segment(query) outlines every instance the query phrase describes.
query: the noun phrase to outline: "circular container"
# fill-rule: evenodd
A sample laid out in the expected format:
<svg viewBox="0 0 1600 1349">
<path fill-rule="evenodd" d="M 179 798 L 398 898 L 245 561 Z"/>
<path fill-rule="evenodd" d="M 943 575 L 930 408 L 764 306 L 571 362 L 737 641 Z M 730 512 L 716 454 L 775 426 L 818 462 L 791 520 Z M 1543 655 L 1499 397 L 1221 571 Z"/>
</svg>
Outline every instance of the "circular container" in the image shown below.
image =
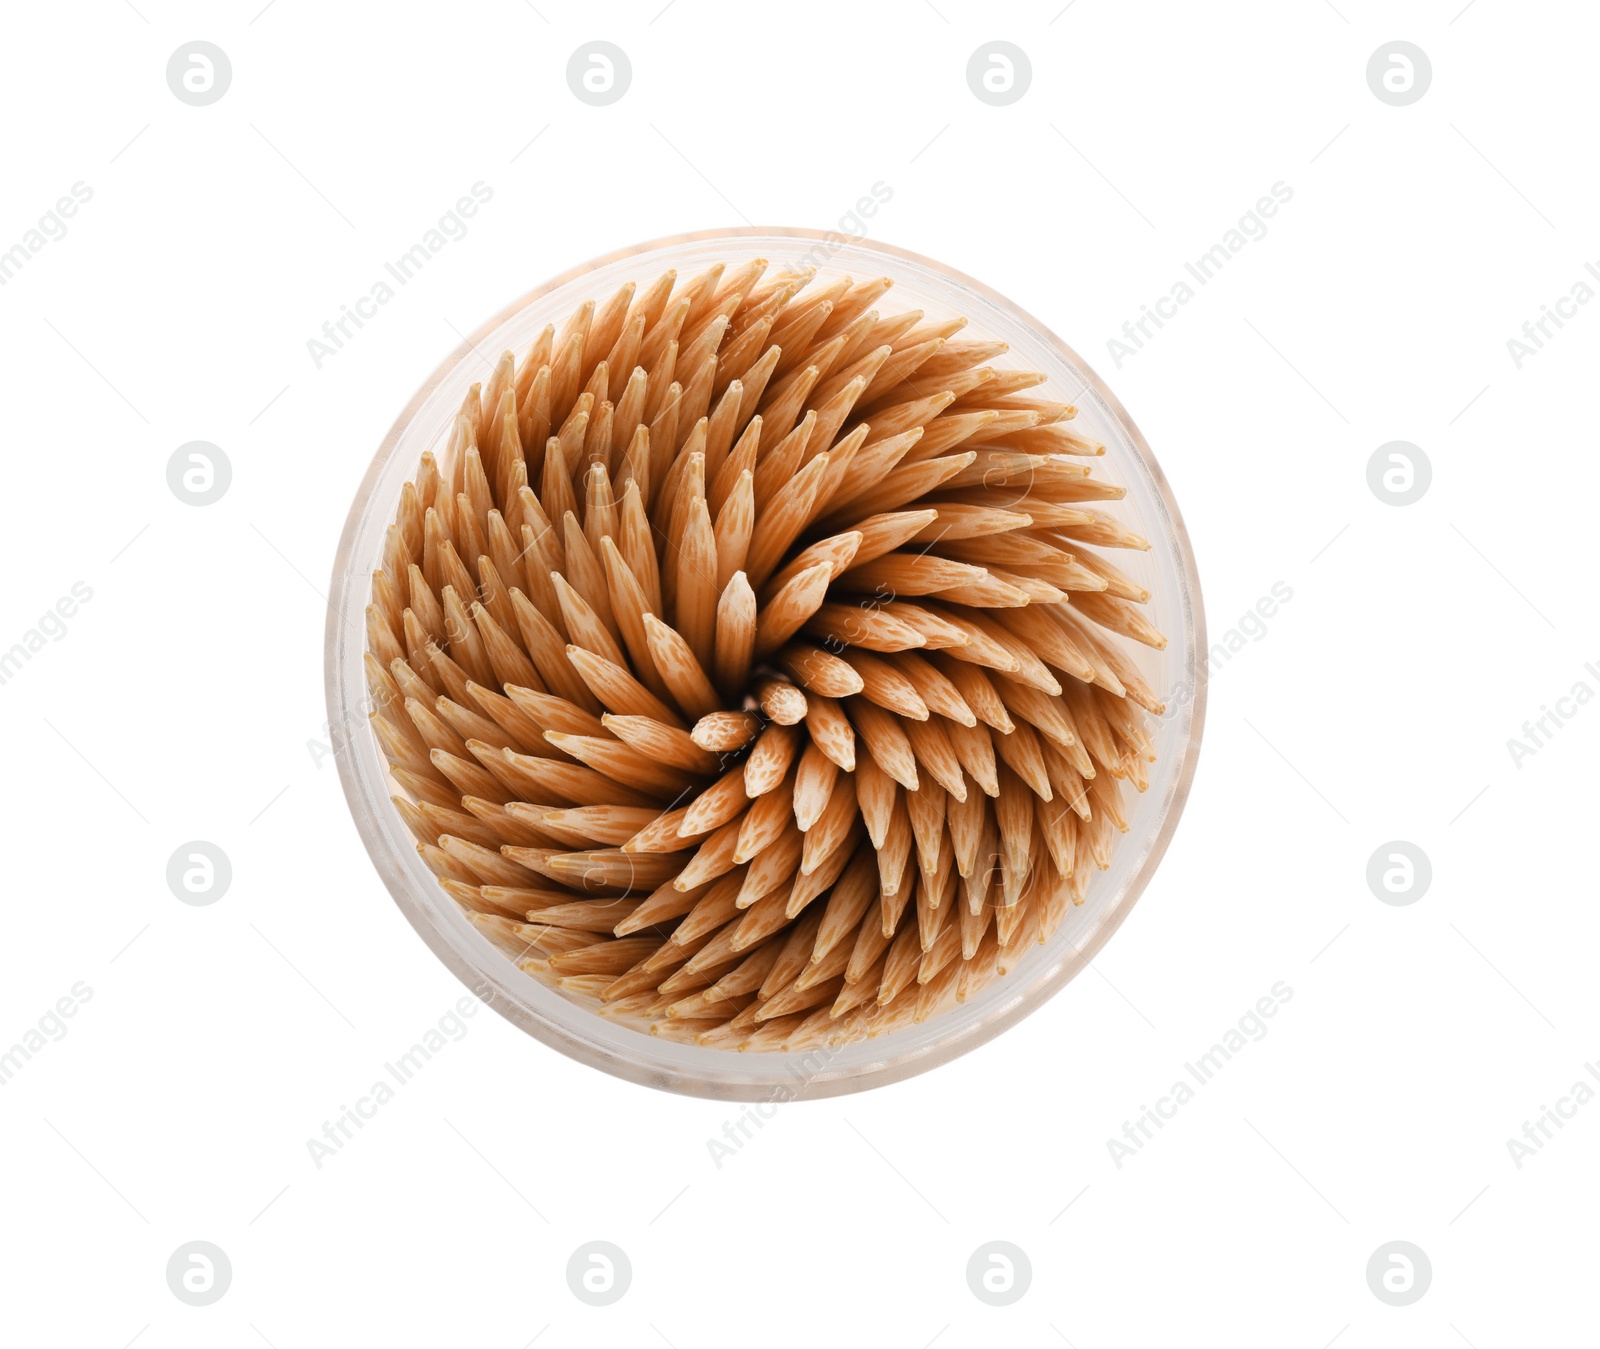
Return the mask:
<svg viewBox="0 0 1600 1349">
<path fill-rule="evenodd" d="M 827 1097 L 891 1083 L 929 1070 L 981 1045 L 1041 1006 L 1082 970 L 1120 924 L 1147 884 L 1174 833 L 1196 766 L 1204 715 L 1204 624 L 1198 575 L 1179 510 L 1149 446 L 1113 394 L 1075 352 L 1021 308 L 969 277 L 904 249 L 805 229 L 750 228 L 679 235 L 610 254 L 553 278 L 484 323 L 436 369 L 403 410 L 375 455 L 353 502 L 335 558 L 326 636 L 326 690 L 329 718 L 347 742 L 337 764 L 358 832 L 395 903 L 433 951 L 459 978 L 505 1017 L 555 1049 L 596 1068 L 657 1089 L 730 1100 L 786 1100 Z M 741 1053 L 671 1042 L 598 1015 L 520 969 L 467 921 L 417 854 L 413 838 L 390 800 L 395 789 L 367 718 L 364 609 L 403 484 L 415 474 L 424 450 L 438 451 L 468 386 L 484 376 L 483 357 L 525 350 L 546 322 L 558 323 L 585 300 L 606 298 L 629 279 L 644 284 L 672 267 L 685 279 L 719 260 L 733 266 L 758 256 L 777 268 L 813 264 L 820 278 L 890 276 L 896 283 L 879 307 L 885 314 L 919 307 L 931 320 L 960 315 L 970 320 L 962 339 L 1003 339 L 1011 348 L 996 364 L 1045 372 L 1038 395 L 1077 404 L 1076 425 L 1106 444 L 1094 475 L 1127 488 L 1121 502 L 1101 503 L 1152 543 L 1150 552 L 1117 551 L 1116 564 L 1153 593 L 1145 612 L 1169 640 L 1164 652 L 1122 642 L 1167 709 L 1150 721 L 1157 754 L 1147 791 L 1128 801 L 1130 832 L 1118 839 L 1110 869 L 1093 875 L 1085 905 L 1071 911 L 1053 937 L 969 1000 L 914 1026 L 841 1047 L 789 1053 Z"/>
</svg>

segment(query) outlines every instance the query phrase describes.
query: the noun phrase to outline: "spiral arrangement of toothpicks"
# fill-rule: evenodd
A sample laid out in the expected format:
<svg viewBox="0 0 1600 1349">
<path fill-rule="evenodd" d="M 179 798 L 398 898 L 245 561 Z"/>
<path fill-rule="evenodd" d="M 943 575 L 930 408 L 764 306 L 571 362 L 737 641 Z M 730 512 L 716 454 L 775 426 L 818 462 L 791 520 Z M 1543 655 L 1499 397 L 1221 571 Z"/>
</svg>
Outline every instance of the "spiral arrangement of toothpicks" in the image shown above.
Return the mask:
<svg viewBox="0 0 1600 1349">
<path fill-rule="evenodd" d="M 958 338 L 965 321 L 893 311 L 889 278 L 823 280 L 753 262 L 678 280 L 674 273 L 583 306 L 469 391 L 445 443 L 404 487 L 367 612 L 367 665 L 375 732 L 421 855 L 470 920 L 525 970 L 602 1014 L 659 1035 L 725 1049 L 796 1050 L 853 1041 L 927 1019 L 986 985 L 1053 933 L 1125 830 L 1124 783 L 1143 791 L 1154 752 L 1142 713 L 1162 711 L 1123 643 L 1165 643 L 1140 610 L 1150 595 L 1099 550 L 1149 547 L 1098 505 L 1124 493 L 1090 474 L 1103 446 L 1074 430 L 1075 407 L 1029 395 L 1045 376 L 995 365 L 1006 345 Z"/>
</svg>

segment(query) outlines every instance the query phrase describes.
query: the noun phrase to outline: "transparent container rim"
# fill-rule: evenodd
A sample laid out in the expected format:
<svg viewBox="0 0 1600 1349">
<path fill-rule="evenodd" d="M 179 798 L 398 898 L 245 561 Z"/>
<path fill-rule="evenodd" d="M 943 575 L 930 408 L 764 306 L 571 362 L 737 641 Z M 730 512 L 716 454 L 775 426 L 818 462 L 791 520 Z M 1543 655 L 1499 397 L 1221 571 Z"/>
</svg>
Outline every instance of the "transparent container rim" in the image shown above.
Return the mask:
<svg viewBox="0 0 1600 1349">
<path fill-rule="evenodd" d="M 1190 696 L 1190 729 L 1168 809 L 1141 865 L 1115 909 L 1052 974 L 955 1036 L 886 1058 L 865 1069 L 824 1070 L 805 1077 L 737 1071 L 743 1055 L 727 1054 L 729 1070 L 712 1077 L 658 1062 L 643 1045 L 638 1052 L 601 1043 L 527 1005 L 494 969 L 481 968 L 449 941 L 420 904 L 411 878 L 398 864 L 380 830 L 349 744 L 335 757 L 350 813 L 371 861 L 399 909 L 432 952 L 473 993 L 526 1033 L 577 1061 L 641 1085 L 697 1097 L 740 1101 L 822 1099 L 891 1084 L 940 1066 L 990 1041 L 1038 1009 L 1084 969 L 1120 926 L 1145 889 L 1169 846 L 1193 783 L 1205 719 L 1207 682 L 1197 673 Z M 330 725 L 340 726 L 350 715 L 342 696 L 349 677 L 341 615 L 356 596 L 353 588 L 367 577 L 351 572 L 353 545 L 376 488 L 418 410 L 486 338 L 529 305 L 589 273 L 633 257 L 720 239 L 781 238 L 832 247 L 837 243 L 915 264 L 973 291 L 1029 328 L 1082 376 L 1118 420 L 1145 467 L 1164 508 L 1192 602 L 1192 633 L 1195 653 L 1207 651 L 1203 600 L 1191 542 L 1172 490 L 1145 437 L 1112 390 L 1073 348 L 1010 298 L 941 261 L 879 241 L 804 228 L 749 226 L 695 231 L 660 237 L 606 253 L 566 270 L 520 296 L 478 326 L 438 364 L 401 411 L 373 457 L 355 495 L 334 559 L 325 634 L 325 689 Z M 573 1003 L 573 1012 L 598 1021 L 592 1012 Z"/>
</svg>

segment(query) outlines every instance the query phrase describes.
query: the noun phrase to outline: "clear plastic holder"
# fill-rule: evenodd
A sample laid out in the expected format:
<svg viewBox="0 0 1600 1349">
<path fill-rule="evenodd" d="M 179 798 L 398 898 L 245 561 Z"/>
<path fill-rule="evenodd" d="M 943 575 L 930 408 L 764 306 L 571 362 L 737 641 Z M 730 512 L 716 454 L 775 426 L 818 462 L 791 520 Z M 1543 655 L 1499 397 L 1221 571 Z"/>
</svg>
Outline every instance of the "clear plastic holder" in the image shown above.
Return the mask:
<svg viewBox="0 0 1600 1349">
<path fill-rule="evenodd" d="M 330 724 L 342 732 L 339 772 L 356 826 L 378 873 L 403 914 L 444 964 L 512 1023 L 576 1060 L 657 1089 L 730 1100 L 788 1100 L 827 1097 L 884 1085 L 924 1072 L 980 1046 L 1040 1007 L 1083 969 L 1119 926 L 1151 878 L 1174 832 L 1193 779 L 1204 721 L 1206 644 L 1199 582 L 1187 533 L 1165 478 L 1143 437 L 1111 391 L 1076 353 L 1028 313 L 973 279 L 901 248 L 807 230 L 748 228 L 680 235 L 616 252 L 568 271 L 532 291 L 480 326 L 435 370 L 399 416 L 374 457 L 353 502 L 335 558 L 326 635 L 326 691 Z M 389 798 L 397 792 L 367 718 L 364 610 L 403 485 L 415 475 L 424 450 L 440 452 L 467 387 L 484 375 L 480 353 L 523 352 L 547 322 L 558 323 L 586 299 L 603 299 L 630 279 L 645 284 L 671 267 L 684 279 L 720 260 L 732 267 L 761 256 L 774 270 L 813 264 L 820 278 L 890 276 L 895 283 L 877 307 L 885 313 L 922 309 L 929 320 L 965 316 L 963 339 L 1001 339 L 1010 346 L 996 366 L 1043 371 L 1049 380 L 1032 393 L 1077 405 L 1076 427 L 1106 444 L 1094 474 L 1127 489 L 1124 500 L 1100 504 L 1152 543 L 1149 552 L 1118 550 L 1117 565 L 1152 593 L 1146 613 L 1169 640 L 1164 651 L 1122 644 L 1167 708 L 1149 723 L 1157 748 L 1147 791 L 1128 801 L 1130 831 L 1118 838 L 1110 868 L 1093 876 L 1085 904 L 1072 910 L 1052 938 L 970 999 L 919 1024 L 837 1048 L 741 1053 L 670 1041 L 600 1015 L 521 969 L 469 923 L 416 852 L 415 841 Z"/>
</svg>

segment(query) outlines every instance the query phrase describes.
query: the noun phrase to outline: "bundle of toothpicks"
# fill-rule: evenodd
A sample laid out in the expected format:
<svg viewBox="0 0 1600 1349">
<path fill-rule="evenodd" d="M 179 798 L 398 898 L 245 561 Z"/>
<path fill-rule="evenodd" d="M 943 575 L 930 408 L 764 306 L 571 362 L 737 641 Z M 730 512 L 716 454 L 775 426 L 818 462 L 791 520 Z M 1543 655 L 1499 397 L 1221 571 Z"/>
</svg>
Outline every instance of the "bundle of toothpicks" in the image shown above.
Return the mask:
<svg viewBox="0 0 1600 1349">
<path fill-rule="evenodd" d="M 1141 609 L 1150 595 L 1101 551 L 1149 547 L 1103 507 L 1124 493 L 1090 473 L 1104 446 L 1074 428 L 1074 406 L 1035 395 L 1045 375 L 1001 366 L 1005 343 L 961 338 L 965 321 L 894 309 L 890 281 L 777 270 L 760 260 L 623 288 L 544 329 L 521 360 L 506 352 L 402 492 L 365 619 L 373 730 L 391 769 L 395 803 L 427 864 L 470 921 L 524 970 L 596 1012 L 657 1035 L 717 1048 L 791 1051 L 845 1043 L 919 1023 L 971 997 L 1053 935 L 1128 827 L 1126 786 L 1143 791 L 1155 748 L 1143 714 L 1162 711 L 1125 644 L 1165 645 Z"/>
</svg>

